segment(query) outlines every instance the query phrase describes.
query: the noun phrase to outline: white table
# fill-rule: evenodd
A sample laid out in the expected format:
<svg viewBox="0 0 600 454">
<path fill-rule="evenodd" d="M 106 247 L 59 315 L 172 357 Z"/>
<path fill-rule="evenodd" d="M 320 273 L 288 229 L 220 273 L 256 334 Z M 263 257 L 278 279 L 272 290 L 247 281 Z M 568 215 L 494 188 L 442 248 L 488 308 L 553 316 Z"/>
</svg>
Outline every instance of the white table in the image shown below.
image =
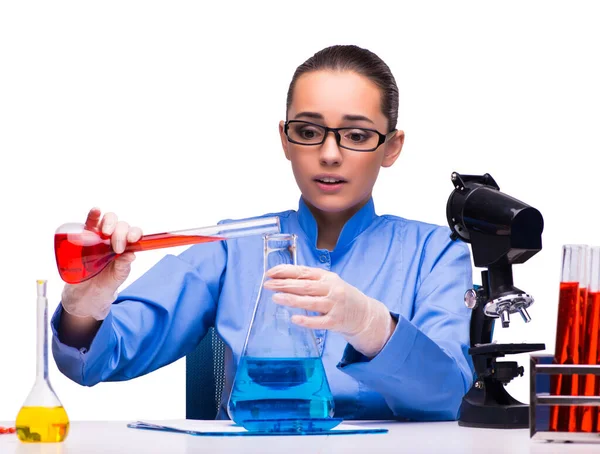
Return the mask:
<svg viewBox="0 0 600 454">
<path fill-rule="evenodd" d="M 600 444 L 577 444 L 551 443 L 531 440 L 527 429 L 507 430 L 477 429 L 461 427 L 455 422 L 410 423 L 402 422 L 361 422 L 349 421 L 349 424 L 370 427 L 385 427 L 390 431 L 384 434 L 316 436 L 250 437 L 200 437 L 184 434 L 134 429 L 127 428 L 128 421 L 97 422 L 93 421 L 73 421 L 67 438 L 63 443 L 49 444 L 22 444 L 15 435 L 0 435 L 0 454 L 96 454 L 123 454 L 236 453 L 288 454 L 331 453 L 349 454 L 353 453 L 370 454 L 393 453 L 431 453 L 484 454 L 507 453 L 515 454 L 528 453 L 600 453 Z M 9 427 L 10 423 L 0 422 L 0 426 Z M 231 424 L 227 420 L 218 424 Z M 204 421 L 197 421 L 200 428 Z M 168 424 L 169 420 L 158 423 Z"/>
</svg>

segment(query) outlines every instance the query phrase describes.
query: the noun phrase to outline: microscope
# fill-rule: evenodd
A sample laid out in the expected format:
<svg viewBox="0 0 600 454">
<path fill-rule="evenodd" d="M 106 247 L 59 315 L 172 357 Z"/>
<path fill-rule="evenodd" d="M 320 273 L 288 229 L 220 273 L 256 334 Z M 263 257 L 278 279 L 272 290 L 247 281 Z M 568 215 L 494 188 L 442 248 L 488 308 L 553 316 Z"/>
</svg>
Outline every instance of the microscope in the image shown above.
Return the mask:
<svg viewBox="0 0 600 454">
<path fill-rule="evenodd" d="M 538 210 L 514 198 L 502 193 L 491 175 L 463 175 L 453 172 L 451 178 L 454 188 L 447 202 L 447 220 L 451 230 L 451 240 L 459 239 L 470 244 L 475 266 L 486 268 L 482 273 L 482 284 L 466 290 L 464 301 L 468 308 L 472 309 L 470 324 L 470 354 L 473 360 L 475 371 L 474 383 L 462 400 L 458 424 L 462 426 L 486 428 L 529 428 L 529 407 L 515 399 L 506 391 L 505 385 L 518 376 L 523 376 L 524 369 L 515 362 L 498 362 L 497 358 L 510 354 L 526 353 L 545 349 L 545 344 L 504 344 L 492 343 L 493 328 L 496 318 L 500 320 L 502 328 L 509 328 L 511 315 L 518 313 L 527 324 L 531 319 L 526 309 L 535 301 L 531 296 L 513 285 L 512 265 L 524 263 L 542 249 L 541 236 L 543 228 L 543 218 Z"/>
</svg>

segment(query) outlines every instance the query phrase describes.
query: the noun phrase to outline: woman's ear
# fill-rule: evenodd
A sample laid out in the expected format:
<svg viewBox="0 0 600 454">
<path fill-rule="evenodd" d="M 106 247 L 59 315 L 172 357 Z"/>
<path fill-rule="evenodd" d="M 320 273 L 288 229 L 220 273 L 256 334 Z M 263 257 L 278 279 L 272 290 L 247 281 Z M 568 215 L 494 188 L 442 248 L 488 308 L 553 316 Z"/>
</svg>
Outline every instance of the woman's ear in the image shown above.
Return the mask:
<svg viewBox="0 0 600 454">
<path fill-rule="evenodd" d="M 280 120 L 279 125 L 279 132 L 283 150 L 285 155 L 288 160 L 290 160 L 289 152 L 288 151 L 288 147 L 289 143 L 286 136 L 284 128 L 285 126 L 285 122 Z"/>
<path fill-rule="evenodd" d="M 398 130 L 391 139 L 389 139 L 385 145 L 384 157 L 382 163 L 382 167 L 388 167 L 392 166 L 399 156 L 402 150 L 403 145 L 405 136 L 404 131 Z"/>
</svg>

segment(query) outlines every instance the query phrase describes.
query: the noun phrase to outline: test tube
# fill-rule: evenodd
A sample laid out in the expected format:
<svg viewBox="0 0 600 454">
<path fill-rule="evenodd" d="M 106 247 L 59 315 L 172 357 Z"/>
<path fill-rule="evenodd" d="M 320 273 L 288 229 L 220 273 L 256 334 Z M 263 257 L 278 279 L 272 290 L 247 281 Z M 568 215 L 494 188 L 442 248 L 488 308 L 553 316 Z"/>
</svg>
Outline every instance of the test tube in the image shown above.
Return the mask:
<svg viewBox="0 0 600 454">
<path fill-rule="evenodd" d="M 583 354 L 582 363 L 592 365 L 598 364 L 598 347 L 600 324 L 600 246 L 592 246 L 589 251 L 589 280 L 587 298 L 585 308 L 585 317 L 583 323 L 583 333 L 581 337 L 581 343 Z M 580 407 L 581 419 L 580 431 L 585 432 L 593 432 L 597 430 L 598 411 L 599 407 L 587 406 Z M 597 384 L 598 378 L 594 375 L 589 374 L 579 378 L 580 382 L 580 394 L 586 396 L 592 396 L 597 395 Z"/>
<path fill-rule="evenodd" d="M 562 260 L 555 348 L 554 362 L 558 364 L 581 364 L 582 356 L 582 342 L 584 311 L 588 290 L 588 269 L 589 245 L 570 244 L 562 246 Z M 576 432 L 579 426 L 577 417 L 580 413 L 576 406 L 552 406 L 550 417 L 550 431 Z M 580 380 L 578 375 L 565 375 L 559 374 L 551 377 L 552 395 L 575 396 L 579 395 Z"/>
</svg>

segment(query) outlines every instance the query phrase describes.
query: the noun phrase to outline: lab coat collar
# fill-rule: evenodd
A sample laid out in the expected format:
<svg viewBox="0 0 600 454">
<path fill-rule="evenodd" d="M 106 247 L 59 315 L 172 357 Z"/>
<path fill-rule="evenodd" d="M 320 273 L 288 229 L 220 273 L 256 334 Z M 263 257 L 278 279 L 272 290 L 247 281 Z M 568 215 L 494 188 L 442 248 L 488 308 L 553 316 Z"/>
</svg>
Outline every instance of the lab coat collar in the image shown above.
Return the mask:
<svg viewBox="0 0 600 454">
<path fill-rule="evenodd" d="M 371 197 L 365 205 L 348 220 L 342 229 L 336 245 L 332 252 L 340 252 L 346 249 L 358 235 L 368 228 L 377 216 L 375 210 L 373 198 Z M 299 202 L 298 215 L 298 220 L 301 227 L 308 237 L 310 245 L 317 249 L 318 226 L 312 213 L 303 198 L 301 197 Z"/>
</svg>

